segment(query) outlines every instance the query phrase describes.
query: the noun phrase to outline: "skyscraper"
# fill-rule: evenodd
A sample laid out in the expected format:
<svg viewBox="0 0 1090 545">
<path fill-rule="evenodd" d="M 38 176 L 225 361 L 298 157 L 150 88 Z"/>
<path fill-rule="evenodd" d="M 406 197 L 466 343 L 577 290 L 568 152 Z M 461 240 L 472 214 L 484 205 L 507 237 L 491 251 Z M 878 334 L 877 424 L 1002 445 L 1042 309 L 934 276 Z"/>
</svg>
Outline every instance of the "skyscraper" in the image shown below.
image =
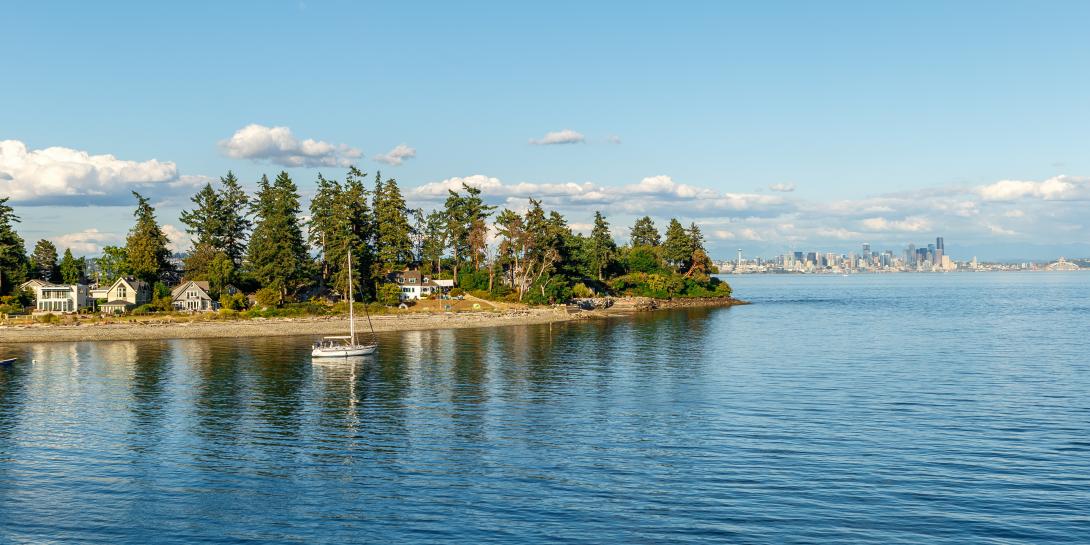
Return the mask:
<svg viewBox="0 0 1090 545">
<path fill-rule="evenodd" d="M 936 240 L 934 254 L 934 262 L 936 265 L 940 265 L 943 263 L 943 259 L 942 259 L 945 254 L 944 249 L 944 242 L 943 237 L 937 237 Z"/>
</svg>

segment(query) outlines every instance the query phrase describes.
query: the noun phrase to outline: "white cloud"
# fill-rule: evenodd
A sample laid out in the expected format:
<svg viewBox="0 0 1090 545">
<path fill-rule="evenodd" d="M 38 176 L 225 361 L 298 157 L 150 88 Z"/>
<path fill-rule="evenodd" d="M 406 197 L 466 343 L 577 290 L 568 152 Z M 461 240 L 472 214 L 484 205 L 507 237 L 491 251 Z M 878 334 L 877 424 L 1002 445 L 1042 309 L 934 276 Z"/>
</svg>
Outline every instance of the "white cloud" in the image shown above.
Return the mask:
<svg viewBox="0 0 1090 545">
<path fill-rule="evenodd" d="M 396 166 L 400 165 L 405 161 L 416 157 L 416 150 L 403 143 L 397 146 L 385 154 L 375 155 L 374 160 L 384 163 Z"/>
<path fill-rule="evenodd" d="M 310 167 L 333 166 L 346 167 L 362 156 L 362 151 L 344 144 L 337 144 L 309 139 L 299 141 L 288 127 L 269 127 L 257 124 L 250 124 L 238 130 L 229 138 L 219 143 L 221 149 L 228 157 L 258 161 L 263 160 L 286 167 Z"/>
<path fill-rule="evenodd" d="M 1035 198 L 1045 200 L 1090 200 L 1090 178 L 1083 177 L 1057 176 L 1040 182 L 1012 180 L 1003 180 L 987 185 L 977 187 L 976 191 L 983 200 L 997 202 L 1011 202 L 1028 198 Z"/>
<path fill-rule="evenodd" d="M 622 140 L 619 136 L 615 135 L 612 135 L 608 137 L 608 142 L 612 144 L 621 144 Z"/>
<path fill-rule="evenodd" d="M 59 251 L 63 253 L 64 249 L 71 249 L 73 253 L 80 255 L 99 254 L 103 246 L 122 243 L 124 239 L 120 234 L 103 232 L 96 228 L 90 228 L 82 231 L 56 236 L 50 239 L 55 243 Z"/>
<path fill-rule="evenodd" d="M 563 129 L 563 130 L 546 133 L 544 137 L 540 139 L 531 139 L 529 143 L 535 145 L 547 145 L 566 144 L 585 143 L 585 136 L 579 132 L 569 129 Z"/>
<path fill-rule="evenodd" d="M 175 163 L 152 159 L 144 161 L 123 160 L 109 154 L 93 155 L 86 151 L 62 147 L 51 147 L 32 151 L 23 142 L 16 140 L 0 141 L 0 194 L 12 197 L 12 201 L 30 204 L 61 204 L 65 202 L 77 202 L 81 204 L 96 202 L 116 201 L 119 197 L 128 197 L 128 192 L 152 186 L 175 187 L 180 181 Z"/>
<path fill-rule="evenodd" d="M 795 183 L 777 183 L 767 186 L 771 191 L 788 193 L 795 191 L 796 187 Z"/>
<path fill-rule="evenodd" d="M 166 224 L 161 227 L 163 233 L 168 237 L 168 249 L 172 252 L 183 252 L 191 248 L 192 243 L 190 235 L 184 231 L 170 224 Z"/>
<path fill-rule="evenodd" d="M 989 223 L 985 223 L 984 226 L 988 229 L 991 234 L 1001 236 L 1014 236 L 1018 234 L 1018 233 L 1012 230 L 1008 229 L 996 224 Z"/>
<path fill-rule="evenodd" d="M 892 232 L 915 233 L 927 231 L 931 229 L 930 222 L 922 218 L 907 218 L 903 220 L 890 220 L 880 217 L 875 217 L 862 220 L 861 225 L 865 230 L 873 232 Z"/>
<path fill-rule="evenodd" d="M 483 175 L 473 175 L 465 177 L 456 177 L 426 184 L 413 189 L 409 195 L 417 199 L 434 201 L 447 198 L 448 190 L 459 191 L 464 184 L 480 189 L 483 196 L 492 202 L 510 207 L 522 206 L 528 197 L 540 199 L 548 206 L 563 208 L 583 208 L 607 210 L 612 213 L 643 214 L 653 213 L 682 216 L 705 216 L 732 213 L 740 215 L 767 214 L 787 204 L 782 197 L 756 194 L 722 193 L 711 189 L 675 182 L 668 176 L 646 177 L 636 183 L 623 186 L 602 186 L 591 183 L 506 183 L 497 178 Z"/>
<path fill-rule="evenodd" d="M 721 229 L 712 231 L 713 238 L 721 240 L 730 240 L 736 238 L 736 236 L 733 232 L 726 230 Z"/>
</svg>

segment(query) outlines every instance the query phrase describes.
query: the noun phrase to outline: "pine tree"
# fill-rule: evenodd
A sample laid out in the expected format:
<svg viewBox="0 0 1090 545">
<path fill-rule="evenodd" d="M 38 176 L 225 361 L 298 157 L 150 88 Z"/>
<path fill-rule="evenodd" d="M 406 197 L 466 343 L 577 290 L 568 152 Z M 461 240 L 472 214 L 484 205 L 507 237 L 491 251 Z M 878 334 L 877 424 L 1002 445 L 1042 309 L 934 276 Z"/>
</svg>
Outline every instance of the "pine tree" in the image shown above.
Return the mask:
<svg viewBox="0 0 1090 545">
<path fill-rule="evenodd" d="M 440 274 L 442 266 L 442 258 L 447 246 L 447 219 L 441 210 L 434 210 L 426 216 L 424 237 L 421 252 L 421 261 L 430 265 L 430 272 L 434 274 Z"/>
<path fill-rule="evenodd" d="M 283 302 L 288 296 L 297 290 L 308 275 L 309 258 L 299 219 L 300 210 L 298 189 L 287 173 L 282 171 L 271 185 L 264 175 L 259 184 L 259 190 L 253 208 L 257 221 L 250 241 L 248 259 L 252 274 L 263 286 L 279 293 L 279 302 Z"/>
<path fill-rule="evenodd" d="M 249 218 L 249 198 L 243 190 L 233 172 L 229 171 L 226 176 L 220 178 L 221 187 L 218 193 L 219 209 L 219 232 L 218 249 L 223 251 L 232 261 L 237 270 L 241 265 L 246 252 L 246 244 L 252 224 Z"/>
<path fill-rule="evenodd" d="M 204 246 L 212 248 L 218 248 L 222 242 L 221 207 L 220 196 L 209 182 L 190 200 L 197 206 L 192 210 L 182 211 L 180 215 L 180 221 L 187 226 L 186 230 L 192 237 L 193 247 Z"/>
<path fill-rule="evenodd" d="M 132 192 L 138 203 L 134 213 L 136 221 L 126 240 L 127 267 L 134 276 L 149 283 L 153 283 L 160 279 L 163 274 L 170 272 L 171 268 L 168 260 L 170 253 L 167 247 L 169 242 L 166 236 L 161 229 L 155 217 L 155 210 L 146 198 L 136 192 Z"/>
<path fill-rule="evenodd" d="M 36 278 L 49 282 L 58 282 L 60 278 L 58 266 L 58 254 L 56 246 L 50 241 L 43 239 L 36 243 L 31 259 L 34 266 L 34 274 Z"/>
<path fill-rule="evenodd" d="M 706 252 L 703 234 L 694 221 L 690 226 L 688 232 L 691 251 L 691 255 L 689 261 L 689 267 L 686 276 L 703 275 L 712 268 L 712 263 Z"/>
<path fill-rule="evenodd" d="M 631 246 L 658 246 L 661 242 L 660 234 L 656 228 L 652 219 L 648 216 L 644 216 L 636 221 L 631 231 Z"/>
<path fill-rule="evenodd" d="M 21 220 L 14 214 L 14 210 L 6 204 L 9 198 L 4 196 L 0 201 L 0 295 L 11 293 L 19 284 L 25 280 L 28 263 L 24 241 L 14 229 L 13 223 L 17 223 Z"/>
<path fill-rule="evenodd" d="M 319 251 L 318 262 L 321 275 L 321 279 L 324 283 L 331 278 L 331 264 L 329 260 L 329 247 L 331 243 L 335 247 L 339 239 L 335 209 L 339 200 L 343 198 L 343 191 L 338 181 L 326 179 L 320 172 L 316 183 L 317 189 L 310 203 L 310 219 L 307 226 L 308 230 L 309 243 Z"/>
<path fill-rule="evenodd" d="M 318 190 L 311 202 L 311 219 L 308 225 L 312 245 L 319 250 L 319 261 L 323 282 L 329 282 L 338 293 L 347 293 L 348 277 L 343 272 L 347 262 L 347 250 L 352 248 L 355 294 L 365 301 L 373 292 L 371 283 L 361 283 L 371 272 L 373 260 L 371 247 L 373 219 L 367 202 L 368 192 L 363 182 L 366 175 L 355 167 L 350 167 L 343 185 L 335 180 L 329 180 L 319 175 Z"/>
<path fill-rule="evenodd" d="M 75 284 L 82 283 L 85 273 L 85 258 L 75 259 L 70 249 L 66 249 L 59 265 L 59 270 L 62 283 L 67 284 Z"/>
<path fill-rule="evenodd" d="M 410 264 L 413 260 L 412 229 L 408 220 L 408 209 L 395 179 L 389 179 L 384 182 L 376 182 L 376 192 L 382 192 L 374 196 L 375 234 L 375 243 L 376 261 L 383 273 L 399 270 Z"/>
<path fill-rule="evenodd" d="M 589 257 L 593 266 L 597 273 L 597 277 L 599 281 L 604 281 L 603 273 L 612 263 L 616 254 L 616 245 L 610 233 L 608 224 L 600 211 L 596 211 L 595 214 L 594 224 L 589 241 L 590 256 Z"/>
<path fill-rule="evenodd" d="M 677 219 L 671 219 L 666 234 L 666 239 L 663 245 L 663 258 L 676 270 L 687 270 L 691 258 L 693 246 L 689 233 L 680 223 Z"/>
<path fill-rule="evenodd" d="M 221 211 L 222 206 L 219 195 L 210 184 L 206 184 L 191 200 L 196 205 L 193 210 L 181 212 L 180 219 L 187 227 L 186 231 L 192 236 L 192 247 L 185 261 L 185 277 L 190 280 L 206 280 L 208 266 L 218 250 L 222 240 Z"/>
<path fill-rule="evenodd" d="M 464 196 L 457 192 L 450 190 L 444 208 L 448 221 L 447 229 L 448 241 L 454 260 L 454 273 L 457 278 L 459 269 L 465 260 L 469 260 L 475 271 L 479 266 L 486 245 L 487 219 L 491 214 L 495 207 L 486 205 L 481 197 L 481 189 L 463 183 Z"/>
</svg>

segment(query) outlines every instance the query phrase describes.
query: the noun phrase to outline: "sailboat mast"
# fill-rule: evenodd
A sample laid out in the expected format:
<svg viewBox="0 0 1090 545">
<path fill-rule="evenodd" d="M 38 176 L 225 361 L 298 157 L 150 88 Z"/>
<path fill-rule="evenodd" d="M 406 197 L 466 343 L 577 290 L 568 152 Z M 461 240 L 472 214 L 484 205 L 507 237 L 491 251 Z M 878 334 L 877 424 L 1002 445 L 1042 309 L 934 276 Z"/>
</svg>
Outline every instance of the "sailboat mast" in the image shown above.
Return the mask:
<svg viewBox="0 0 1090 545">
<path fill-rule="evenodd" d="M 349 284 L 348 289 L 348 301 L 350 313 L 350 341 L 352 346 L 356 345 L 356 339 L 354 323 L 354 308 L 353 285 L 354 281 L 352 271 L 351 250 L 349 247 L 348 254 L 348 280 Z"/>
</svg>

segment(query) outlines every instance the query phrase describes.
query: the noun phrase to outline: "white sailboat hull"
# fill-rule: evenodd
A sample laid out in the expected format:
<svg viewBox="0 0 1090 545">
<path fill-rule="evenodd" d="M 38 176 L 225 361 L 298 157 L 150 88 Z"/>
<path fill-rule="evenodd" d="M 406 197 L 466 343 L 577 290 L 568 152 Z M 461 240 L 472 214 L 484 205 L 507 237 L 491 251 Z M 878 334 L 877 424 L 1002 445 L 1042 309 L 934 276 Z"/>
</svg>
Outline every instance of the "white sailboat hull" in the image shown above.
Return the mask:
<svg viewBox="0 0 1090 545">
<path fill-rule="evenodd" d="M 312 357 L 338 358 L 360 356 L 373 354 L 377 351 L 378 345 L 357 345 L 355 346 L 314 347 L 312 350 Z"/>
</svg>

